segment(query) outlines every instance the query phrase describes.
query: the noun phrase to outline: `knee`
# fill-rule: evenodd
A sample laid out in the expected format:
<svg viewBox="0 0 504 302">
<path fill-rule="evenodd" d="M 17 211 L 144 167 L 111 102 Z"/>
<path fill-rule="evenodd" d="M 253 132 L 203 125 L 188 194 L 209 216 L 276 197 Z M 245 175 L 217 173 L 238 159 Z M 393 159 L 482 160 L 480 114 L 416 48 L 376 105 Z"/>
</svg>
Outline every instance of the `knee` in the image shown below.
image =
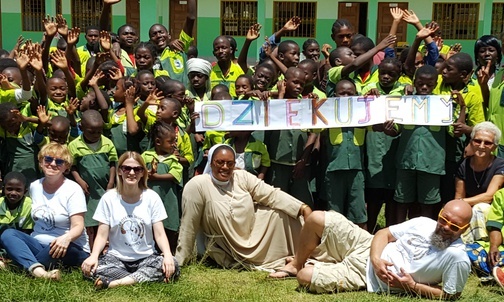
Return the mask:
<svg viewBox="0 0 504 302">
<path fill-rule="evenodd" d="M 310 265 L 300 270 L 297 275 L 297 280 L 300 286 L 304 287 L 308 287 L 310 285 L 312 276 L 313 274 L 313 266 Z"/>
<path fill-rule="evenodd" d="M 7 229 L 1 234 L 0 239 L 1 241 L 8 240 L 8 239 L 16 236 L 16 232 L 18 232 L 17 230 L 9 228 L 10 229 Z"/>
</svg>

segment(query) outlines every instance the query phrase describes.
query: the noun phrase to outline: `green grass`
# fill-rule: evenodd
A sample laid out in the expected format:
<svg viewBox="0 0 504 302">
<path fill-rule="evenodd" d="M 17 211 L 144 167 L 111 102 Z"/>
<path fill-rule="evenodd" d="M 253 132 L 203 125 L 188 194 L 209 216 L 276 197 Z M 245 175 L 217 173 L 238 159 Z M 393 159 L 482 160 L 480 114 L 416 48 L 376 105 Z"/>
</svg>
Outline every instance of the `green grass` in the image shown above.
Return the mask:
<svg viewBox="0 0 504 302">
<path fill-rule="evenodd" d="M 183 268 L 181 278 L 175 284 L 148 283 L 120 288 L 98 291 L 94 290 L 91 281 L 84 280 L 78 269 L 62 274 L 62 281 L 56 282 L 35 279 L 18 272 L 14 272 L 9 270 L 0 272 L 0 301 L 7 301 L 136 301 L 303 301 L 371 301 L 375 302 L 390 301 L 401 301 L 420 300 L 416 297 L 402 297 L 385 294 L 381 295 L 369 293 L 364 291 L 333 294 L 316 295 L 297 289 L 297 282 L 293 279 L 280 281 L 266 279 L 268 273 L 218 269 L 200 264 L 194 264 Z M 481 302 L 502 301 L 504 291 L 496 285 L 486 286 L 480 285 L 478 279 L 472 274 L 462 295 L 461 301 Z"/>
</svg>

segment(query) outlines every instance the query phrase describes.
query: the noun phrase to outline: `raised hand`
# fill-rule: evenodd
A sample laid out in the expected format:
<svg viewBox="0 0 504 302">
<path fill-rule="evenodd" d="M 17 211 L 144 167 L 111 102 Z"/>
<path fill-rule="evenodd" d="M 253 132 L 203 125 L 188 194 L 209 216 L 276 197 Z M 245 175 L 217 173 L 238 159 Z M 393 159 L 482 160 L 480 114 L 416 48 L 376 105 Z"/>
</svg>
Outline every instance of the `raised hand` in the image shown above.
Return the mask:
<svg viewBox="0 0 504 302">
<path fill-rule="evenodd" d="M 148 105 L 156 105 L 156 106 L 160 103 L 157 101 L 163 97 L 163 95 L 162 91 L 157 90 L 157 88 L 151 91 L 145 101 Z"/>
<path fill-rule="evenodd" d="M 378 49 L 382 50 L 389 46 L 390 45 L 395 43 L 397 39 L 396 35 L 389 35 L 386 37 L 377 45 Z"/>
<path fill-rule="evenodd" d="M 89 81 L 88 84 L 90 87 L 97 86 L 98 86 L 98 81 L 103 78 L 105 77 L 105 76 L 101 70 L 97 70 L 95 74 L 93 76 Z"/>
<path fill-rule="evenodd" d="M 136 101 L 136 93 L 135 86 L 130 86 L 125 92 L 125 104 L 130 105 L 133 107 L 135 105 Z"/>
<path fill-rule="evenodd" d="M 272 53 L 272 47 L 270 42 L 268 38 L 266 36 L 265 41 L 265 42 L 262 47 L 264 52 L 267 57 L 270 57 Z"/>
<path fill-rule="evenodd" d="M 297 29 L 301 23 L 301 18 L 297 16 L 293 16 L 289 21 L 287 21 L 283 27 L 283 29 L 289 31 L 293 31 Z"/>
<path fill-rule="evenodd" d="M 480 86 L 487 85 L 490 77 L 490 71 L 492 63 L 489 59 L 486 66 L 483 66 L 478 70 L 477 75 L 478 82 Z"/>
<path fill-rule="evenodd" d="M 77 98 L 71 98 L 67 105 L 64 105 L 65 111 L 67 112 L 68 116 L 71 116 L 75 114 L 78 109 L 80 104 L 80 100 Z"/>
<path fill-rule="evenodd" d="M 56 34 L 58 30 L 58 26 L 54 19 L 54 17 L 50 17 L 48 14 L 42 21 L 44 26 L 45 32 L 47 36 L 54 37 Z"/>
<path fill-rule="evenodd" d="M 252 41 L 257 39 L 260 35 L 260 30 L 262 26 L 260 24 L 256 23 L 257 24 L 252 25 L 249 29 L 246 36 L 246 40 Z"/>
<path fill-rule="evenodd" d="M 50 55 L 51 62 L 57 67 L 62 70 L 64 70 L 68 68 L 68 65 L 67 60 L 63 51 L 59 50 L 52 52 Z"/>
<path fill-rule="evenodd" d="M 328 44 L 323 44 L 321 51 L 324 56 L 326 59 L 329 58 L 330 54 L 329 50 L 332 49 L 332 46 Z"/>
<path fill-rule="evenodd" d="M 39 119 L 39 124 L 43 126 L 47 125 L 50 119 L 50 116 L 47 114 L 45 106 L 41 105 L 37 106 L 37 115 Z"/>
<path fill-rule="evenodd" d="M 109 71 L 109 75 L 110 79 L 117 81 L 123 77 L 123 75 L 120 69 L 116 67 L 113 66 Z"/>
<path fill-rule="evenodd" d="M 111 5 L 121 2 L 121 0 L 104 0 L 104 3 Z"/>
<path fill-rule="evenodd" d="M 172 39 L 168 45 L 169 48 L 176 51 L 180 52 L 184 52 L 184 42 L 183 42 L 179 39 Z"/>
<path fill-rule="evenodd" d="M 25 70 L 30 62 L 30 58 L 27 52 L 25 51 L 21 51 L 23 52 L 19 52 L 17 57 L 16 62 L 21 70 Z"/>
<path fill-rule="evenodd" d="M 416 24 L 420 22 L 420 21 L 416 14 L 411 10 L 404 10 L 403 13 L 403 20 L 410 24 Z"/>
<path fill-rule="evenodd" d="M 43 66 L 42 59 L 42 48 L 40 44 L 36 43 L 34 45 L 33 43 L 33 48 L 31 52 L 30 53 L 30 65 L 36 70 L 42 70 Z"/>
<path fill-rule="evenodd" d="M 110 51 L 111 45 L 111 38 L 109 32 L 103 30 L 101 31 L 100 32 L 100 44 L 104 51 L 105 50 L 106 52 Z"/>
<path fill-rule="evenodd" d="M 462 47 L 460 43 L 453 44 L 450 48 L 446 57 L 446 61 L 448 59 L 455 54 L 459 53 L 462 49 Z"/>
<path fill-rule="evenodd" d="M 397 22 L 403 19 L 403 17 L 404 13 L 402 9 L 398 7 L 392 7 L 394 8 L 390 8 L 390 12 L 394 20 L 395 21 Z"/>
<path fill-rule="evenodd" d="M 67 38 L 67 44 L 70 45 L 75 45 L 77 42 L 79 38 L 80 33 L 80 29 L 79 27 L 75 27 L 70 30 L 69 30 Z"/>
<path fill-rule="evenodd" d="M 62 36 L 66 38 L 68 35 L 69 30 L 68 27 L 66 19 L 60 14 L 56 16 L 57 30 L 58 33 Z"/>
<path fill-rule="evenodd" d="M 419 30 L 416 36 L 417 38 L 424 39 L 430 36 L 433 37 L 438 30 L 439 29 L 439 25 L 435 22 L 430 22 L 432 23 L 427 24 L 427 26 L 422 28 L 423 29 Z"/>
<path fill-rule="evenodd" d="M 17 88 L 13 86 L 8 80 L 7 76 L 2 74 L 0 74 L 0 85 L 1 89 L 5 90 L 9 90 Z"/>
</svg>

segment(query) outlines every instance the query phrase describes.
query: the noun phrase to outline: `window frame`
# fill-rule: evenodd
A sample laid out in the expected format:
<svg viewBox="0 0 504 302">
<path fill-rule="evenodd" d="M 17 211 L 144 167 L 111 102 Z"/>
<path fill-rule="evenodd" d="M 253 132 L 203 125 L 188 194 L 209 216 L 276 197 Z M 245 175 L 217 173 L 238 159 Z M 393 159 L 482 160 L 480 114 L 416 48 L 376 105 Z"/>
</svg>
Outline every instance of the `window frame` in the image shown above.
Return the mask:
<svg viewBox="0 0 504 302">
<path fill-rule="evenodd" d="M 433 2 L 432 7 L 432 20 L 437 22 L 439 24 L 442 34 L 443 39 L 448 40 L 476 40 L 478 37 L 480 3 L 476 2 Z M 474 15 L 474 20 L 466 19 L 472 15 Z M 474 25 L 474 28 L 469 27 L 470 24 Z M 464 31 L 465 29 L 466 33 L 460 33 L 460 31 Z M 475 13 L 470 11 L 475 8 Z M 446 14 L 442 15 L 444 10 Z M 441 10 L 441 14 L 437 12 Z M 469 6 L 474 5 L 474 8 Z M 443 7 L 437 7 L 439 6 L 445 6 Z M 439 18 L 441 15 L 442 19 Z"/>
<path fill-rule="evenodd" d="M 231 1 L 227 0 L 220 0 L 220 18 L 221 22 L 220 29 L 220 35 L 229 35 L 235 37 L 245 37 L 248 31 L 251 26 L 257 23 L 258 17 L 258 1 L 242 0 L 235 0 Z M 236 12 L 232 11 L 225 11 L 229 8 L 236 8 L 238 7 L 243 8 L 247 5 L 250 5 L 247 17 L 244 11 L 240 9 Z M 231 16 L 227 15 L 231 13 Z"/>
<path fill-rule="evenodd" d="M 302 22 L 298 28 L 295 31 L 283 33 L 285 37 L 300 38 L 316 38 L 317 34 L 317 17 L 318 1 L 304 1 L 300 2 L 294 1 L 273 1 L 273 31 L 275 32 L 281 29 L 285 23 L 293 17 L 296 16 L 300 17 Z M 282 4 L 292 9 L 290 10 L 278 10 Z M 312 12 L 312 16 L 304 15 L 305 11 L 307 13 Z M 307 28 L 310 32 L 303 32 L 303 28 Z M 280 12 L 284 12 L 285 16 L 280 16 Z M 311 5 L 313 6 L 307 10 L 306 8 Z"/>
<path fill-rule="evenodd" d="M 21 21 L 22 25 L 21 29 L 25 32 L 43 32 L 44 28 L 42 20 L 46 15 L 46 9 L 45 0 L 21 0 Z M 33 10 L 27 14 L 28 11 L 26 7 L 28 2 L 32 4 L 38 1 L 39 2 L 41 10 L 40 12 L 33 12 Z"/>
</svg>

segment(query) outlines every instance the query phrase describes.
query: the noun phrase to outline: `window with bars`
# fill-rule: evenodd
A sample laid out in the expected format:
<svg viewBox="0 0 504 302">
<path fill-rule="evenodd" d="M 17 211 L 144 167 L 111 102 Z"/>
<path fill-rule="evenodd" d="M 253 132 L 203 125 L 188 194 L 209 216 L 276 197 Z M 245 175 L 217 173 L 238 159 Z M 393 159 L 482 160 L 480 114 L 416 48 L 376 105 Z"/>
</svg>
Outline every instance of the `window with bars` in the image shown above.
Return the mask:
<svg viewBox="0 0 504 302">
<path fill-rule="evenodd" d="M 316 12 L 317 2 L 298 2 L 276 1 L 274 2 L 273 17 L 273 26 L 275 32 L 281 29 L 290 18 L 297 16 L 301 18 L 301 23 L 297 29 L 297 30 L 285 33 L 284 36 L 291 37 L 315 37 L 316 33 Z"/>
<path fill-rule="evenodd" d="M 45 6 L 45 0 L 22 0 L 21 3 L 22 31 L 43 31 L 44 29 L 42 21 L 45 16 L 46 9 Z"/>
<path fill-rule="evenodd" d="M 100 16 L 103 6 L 103 0 L 72 0 L 71 12 L 72 16 L 72 27 L 78 27 L 84 30 L 88 26 L 99 26 L 99 20 Z"/>
<path fill-rule="evenodd" d="M 440 26 L 443 39 L 466 40 L 477 39 L 479 12 L 479 3 L 433 3 L 433 15 L 432 20 L 436 21 Z"/>
<path fill-rule="evenodd" d="M 502 32 L 503 34 L 504 30 L 504 3 L 493 3 L 492 10 L 491 34 L 497 36 L 498 38 Z"/>
<path fill-rule="evenodd" d="M 257 22 L 257 1 L 221 1 L 221 35 L 240 36 L 246 36 L 249 28 Z"/>
</svg>

